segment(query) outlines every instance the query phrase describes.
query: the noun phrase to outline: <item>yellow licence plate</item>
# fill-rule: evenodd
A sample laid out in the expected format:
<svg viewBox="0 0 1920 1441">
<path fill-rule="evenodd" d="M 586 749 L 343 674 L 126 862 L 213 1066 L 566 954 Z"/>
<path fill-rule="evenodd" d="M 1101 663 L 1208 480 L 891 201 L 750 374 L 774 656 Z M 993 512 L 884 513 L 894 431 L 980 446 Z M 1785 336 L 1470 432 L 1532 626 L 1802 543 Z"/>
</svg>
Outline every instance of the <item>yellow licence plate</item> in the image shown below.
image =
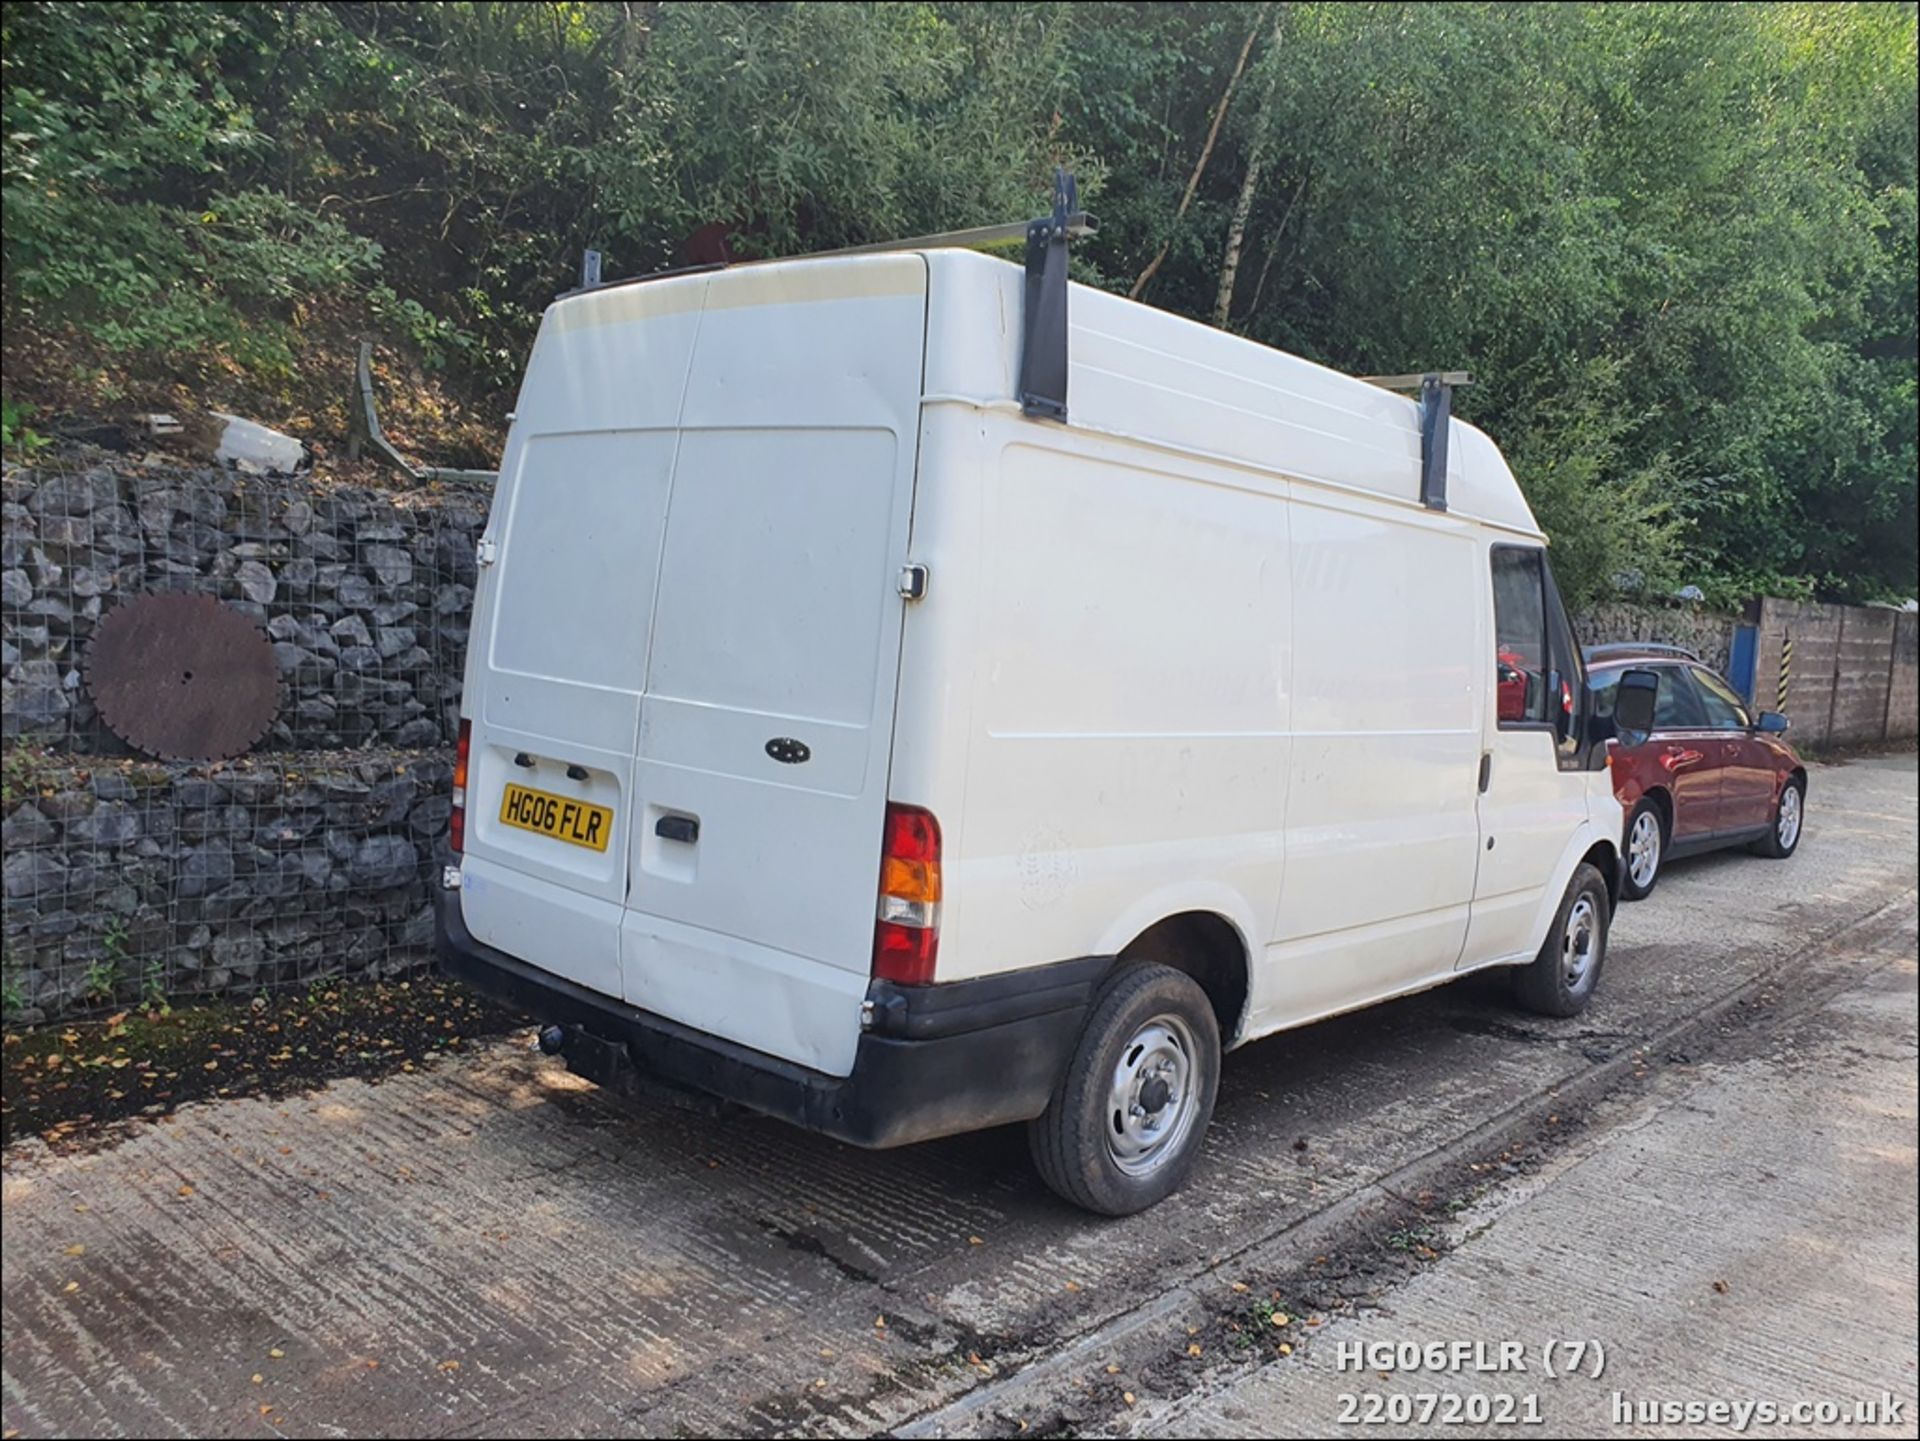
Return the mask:
<svg viewBox="0 0 1920 1441">
<path fill-rule="evenodd" d="M 500 819 L 503 824 L 598 851 L 607 850 L 613 825 L 614 814 L 611 808 L 560 796 L 516 784 L 508 784 L 504 790 Z"/>
</svg>

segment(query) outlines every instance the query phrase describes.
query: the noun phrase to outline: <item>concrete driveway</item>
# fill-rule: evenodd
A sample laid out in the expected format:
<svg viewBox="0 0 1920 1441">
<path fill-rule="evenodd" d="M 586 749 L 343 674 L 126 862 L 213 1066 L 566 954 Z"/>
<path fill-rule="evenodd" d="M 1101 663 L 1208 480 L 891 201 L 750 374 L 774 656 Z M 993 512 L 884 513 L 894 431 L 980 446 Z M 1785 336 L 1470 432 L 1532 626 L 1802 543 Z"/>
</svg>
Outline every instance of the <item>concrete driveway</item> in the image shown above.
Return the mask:
<svg viewBox="0 0 1920 1441">
<path fill-rule="evenodd" d="M 863 1434 L 904 1427 L 941 1432 L 969 1403 L 1132 1315 L 1350 1209 L 1491 1143 L 1590 1077 L 1658 1069 L 1701 1028 L 1738 1025 L 1739 1001 L 1791 988 L 1803 958 L 1855 965 L 1848 941 L 1914 905 L 1916 766 L 1911 755 L 1815 768 L 1801 852 L 1784 864 L 1733 853 L 1675 864 L 1651 901 L 1622 910 L 1600 999 L 1576 1022 L 1549 1022 L 1508 1009 L 1492 985 L 1474 981 L 1253 1045 L 1229 1057 L 1207 1154 L 1191 1186 L 1144 1217 L 1097 1222 L 1056 1202 L 1031 1175 L 1019 1131 L 996 1132 L 889 1153 L 861 1153 L 759 1119 L 713 1119 L 668 1107 L 622 1112 L 519 1043 L 374 1085 L 345 1082 L 294 1100 L 203 1103 L 93 1155 L 56 1156 L 29 1142 L 4 1158 L 4 1422 L 7 1435 Z M 1884 964 L 1884 948 L 1861 947 L 1857 965 Z"/>
</svg>

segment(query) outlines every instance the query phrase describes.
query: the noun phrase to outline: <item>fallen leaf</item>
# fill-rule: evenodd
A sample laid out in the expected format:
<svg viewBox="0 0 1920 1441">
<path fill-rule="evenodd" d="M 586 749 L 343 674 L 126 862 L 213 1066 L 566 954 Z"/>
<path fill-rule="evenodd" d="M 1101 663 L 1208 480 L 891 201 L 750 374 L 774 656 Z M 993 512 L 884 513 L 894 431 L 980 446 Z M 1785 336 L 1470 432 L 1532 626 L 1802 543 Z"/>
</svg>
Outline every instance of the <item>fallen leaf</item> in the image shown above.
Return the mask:
<svg viewBox="0 0 1920 1441">
<path fill-rule="evenodd" d="M 461 1363 L 457 1360 L 450 1359 L 439 1363 L 439 1369 L 445 1372 L 454 1372 L 459 1370 Z"/>
<path fill-rule="evenodd" d="M 177 1195 L 181 1198 L 191 1198 L 195 1193 L 193 1186 L 189 1184 L 183 1184 L 178 1188 Z"/>
<path fill-rule="evenodd" d="M 1716 1293 L 1725 1294 L 1730 1290 L 1727 1281 L 1715 1279 L 1712 1283 L 1712 1288 Z"/>
<path fill-rule="evenodd" d="M 1135 1404 L 1135 1397 L 1133 1392 L 1123 1392 L 1122 1399 L 1126 1405 L 1130 1407 Z"/>
<path fill-rule="evenodd" d="M 262 1385 L 264 1379 L 262 1373 L 253 1373 L 250 1378 L 251 1384 L 258 1385 Z"/>
<path fill-rule="evenodd" d="M 65 1248 L 64 1254 L 69 1257 L 79 1257 L 85 1254 L 86 1248 L 84 1244 L 73 1244 Z"/>
<path fill-rule="evenodd" d="M 1230 1288 L 1234 1293 L 1245 1293 L 1249 1288 L 1247 1284 L 1243 1282 L 1233 1282 Z"/>
<path fill-rule="evenodd" d="M 262 1403 L 258 1409 L 258 1413 L 263 1416 L 267 1415 L 272 1411 L 273 1407 L 271 1403 Z"/>
<path fill-rule="evenodd" d="M 79 1283 L 75 1281 L 69 1281 L 63 1288 L 63 1292 L 70 1294 L 78 1291 L 79 1287 Z"/>
<path fill-rule="evenodd" d="M 1292 1319 L 1288 1314 L 1275 1311 L 1270 1318 L 1271 1324 L 1277 1328 L 1284 1327 L 1290 1324 Z"/>
<path fill-rule="evenodd" d="M 1120 1367 L 1116 1364 L 1109 1363 L 1105 1369 L 1106 1373 L 1110 1375 L 1119 1373 Z"/>
<path fill-rule="evenodd" d="M 1276 1349 L 1278 1354 L 1284 1357 L 1292 1354 L 1292 1348 L 1290 1344 L 1283 1342 L 1278 1345 Z"/>
<path fill-rule="evenodd" d="M 885 1330 L 887 1324 L 884 1315 L 876 1317 L 874 1324 L 875 1329 Z"/>
<path fill-rule="evenodd" d="M 1077 1292 L 1082 1289 L 1079 1283 L 1070 1280 L 1065 1283 L 1064 1289 L 1070 1292 Z"/>
<path fill-rule="evenodd" d="M 1202 1347 L 1197 1343 L 1190 1343 L 1187 1348 L 1187 1354 L 1191 1357 L 1198 1357 L 1202 1355 Z"/>
<path fill-rule="evenodd" d="M 974 1234 L 968 1238 L 969 1244 L 976 1246 L 984 1244 L 983 1238 Z"/>
<path fill-rule="evenodd" d="M 283 1359 L 285 1355 L 284 1350 L 275 1346 L 269 1350 L 268 1354 L 271 1359 Z"/>
</svg>

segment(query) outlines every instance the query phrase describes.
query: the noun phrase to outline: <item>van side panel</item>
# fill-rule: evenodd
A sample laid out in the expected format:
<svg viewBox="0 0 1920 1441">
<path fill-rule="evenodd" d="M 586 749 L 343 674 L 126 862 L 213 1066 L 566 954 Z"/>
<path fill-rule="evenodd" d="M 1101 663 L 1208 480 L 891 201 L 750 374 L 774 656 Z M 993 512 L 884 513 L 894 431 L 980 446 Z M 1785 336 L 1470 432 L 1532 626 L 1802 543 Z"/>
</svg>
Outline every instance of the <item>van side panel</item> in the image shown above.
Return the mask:
<svg viewBox="0 0 1920 1441">
<path fill-rule="evenodd" d="M 1470 530 L 1456 521 L 1411 513 L 1301 485 L 1294 488 L 1295 761 L 1286 819 L 1288 870 L 1250 1029 L 1292 1023 L 1450 972 L 1467 931 L 1479 837 L 1474 805 L 1480 749 L 1481 553 Z"/>
<path fill-rule="evenodd" d="M 1132 938 L 1109 933 L 1125 917 L 1195 908 L 1220 911 L 1252 939 L 1270 916 L 1281 872 L 1280 818 L 1288 749 L 1289 608 L 1287 507 L 1278 488 L 1115 443 L 993 414 L 975 416 L 978 441 L 970 457 L 950 443 L 935 450 L 921 480 L 933 517 L 965 519 L 966 504 L 936 491 L 972 492 L 979 519 L 974 561 L 950 578 L 936 567 L 928 600 L 916 606 L 909 641 L 945 636 L 929 613 L 948 606 L 974 610 L 976 644 L 946 692 L 969 716 L 963 803 L 948 815 L 940 980 L 957 979 L 1092 954 Z M 915 684 L 937 684 L 938 665 L 915 658 Z M 903 701 L 902 716 L 925 716 L 933 708 L 925 700 Z M 901 737 L 902 776 L 911 774 L 910 739 Z"/>
</svg>

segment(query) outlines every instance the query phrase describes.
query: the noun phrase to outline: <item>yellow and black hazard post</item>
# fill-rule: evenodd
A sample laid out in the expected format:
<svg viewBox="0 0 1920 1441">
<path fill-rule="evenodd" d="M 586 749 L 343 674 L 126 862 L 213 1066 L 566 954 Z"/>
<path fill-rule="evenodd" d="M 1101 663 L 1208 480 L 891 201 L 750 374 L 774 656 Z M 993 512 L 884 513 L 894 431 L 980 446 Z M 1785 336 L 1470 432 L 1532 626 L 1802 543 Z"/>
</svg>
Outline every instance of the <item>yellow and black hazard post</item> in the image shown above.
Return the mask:
<svg viewBox="0 0 1920 1441">
<path fill-rule="evenodd" d="M 1789 694 L 1793 644 L 1790 630 L 1783 632 L 1783 638 L 1777 690 L 1776 710 L 1785 714 Z"/>
</svg>

